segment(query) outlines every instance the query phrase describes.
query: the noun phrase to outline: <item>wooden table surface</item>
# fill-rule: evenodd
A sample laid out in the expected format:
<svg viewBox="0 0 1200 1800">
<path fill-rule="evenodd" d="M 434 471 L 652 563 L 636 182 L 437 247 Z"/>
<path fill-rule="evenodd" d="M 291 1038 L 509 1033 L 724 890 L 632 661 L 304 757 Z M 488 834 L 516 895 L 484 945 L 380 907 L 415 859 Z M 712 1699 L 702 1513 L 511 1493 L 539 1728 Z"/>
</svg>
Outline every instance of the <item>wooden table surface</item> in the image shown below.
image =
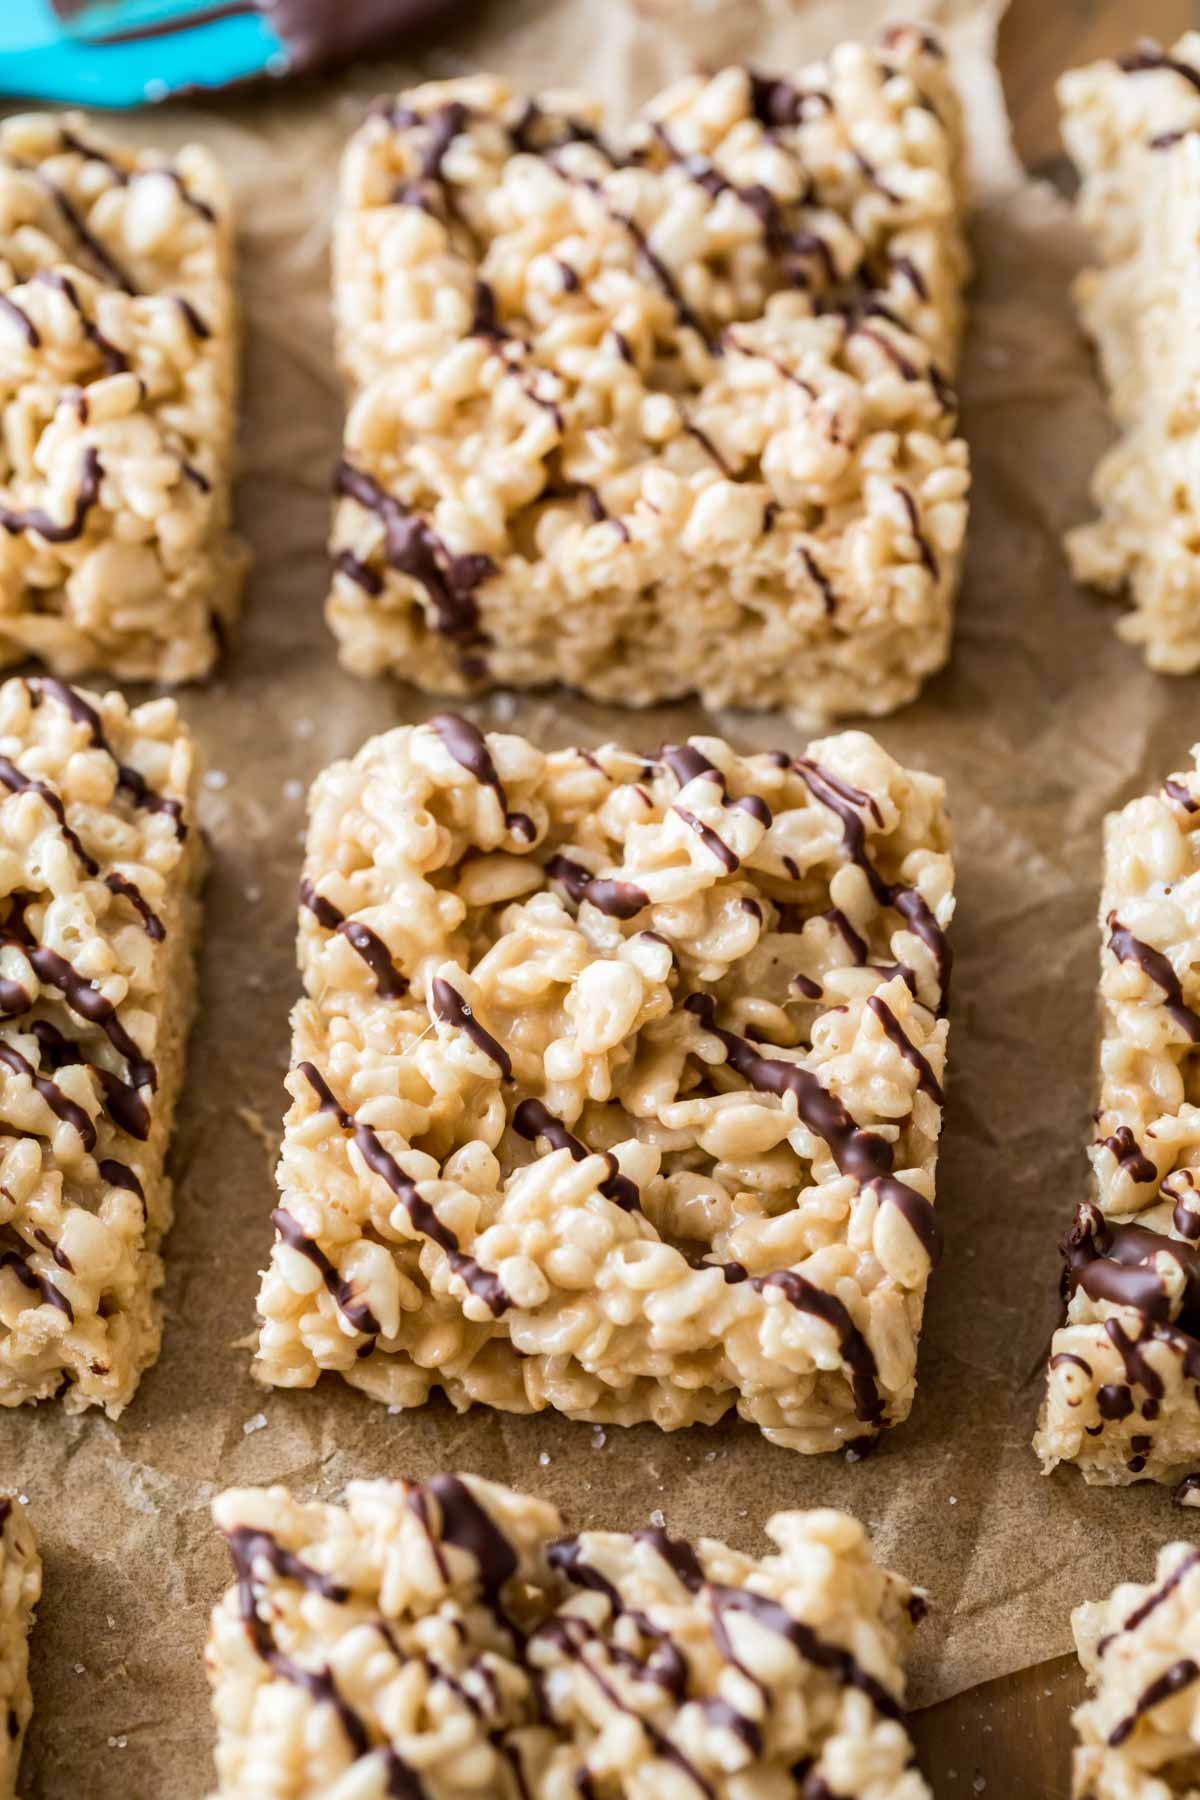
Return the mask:
<svg viewBox="0 0 1200 1800">
<path fill-rule="evenodd" d="M 1071 1735 L 1068 1716 L 1086 1690 L 1075 1658 L 1067 1656 L 989 1683 L 912 1716 L 912 1728 L 923 1770 L 940 1800 L 1068 1800 Z M 999 36 L 999 58 L 1018 151 L 1027 166 L 1053 179 L 1063 166 L 1053 86 L 1061 70 L 1127 49 L 1135 38 L 1151 36 L 1169 45 L 1187 28 L 1200 27 L 1200 0 L 1012 0 Z"/>
</svg>

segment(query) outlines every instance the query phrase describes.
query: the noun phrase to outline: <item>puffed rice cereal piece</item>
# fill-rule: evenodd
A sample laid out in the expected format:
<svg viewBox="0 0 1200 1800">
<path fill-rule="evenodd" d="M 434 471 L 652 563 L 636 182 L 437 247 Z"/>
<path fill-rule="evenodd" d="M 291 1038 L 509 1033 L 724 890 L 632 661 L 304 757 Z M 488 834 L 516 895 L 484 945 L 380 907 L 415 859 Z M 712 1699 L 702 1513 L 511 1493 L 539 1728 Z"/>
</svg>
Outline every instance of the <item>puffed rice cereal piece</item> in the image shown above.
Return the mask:
<svg viewBox="0 0 1200 1800">
<path fill-rule="evenodd" d="M 1200 800 L 1200 745 L 1190 768 L 1168 778 L 1156 793 L 1135 800 L 1106 821 L 1102 900 L 1100 1093 L 1092 1161 L 1092 1197 L 1081 1204 L 1063 1245 L 1067 1319 L 1053 1339 L 1047 1395 L 1035 1443 L 1047 1472 L 1062 1460 L 1077 1462 L 1089 1483 L 1118 1484 L 1142 1478 L 1174 1482 L 1200 1468 L 1200 1415 L 1194 1391 L 1200 1376 L 1200 1106 L 1192 1077 L 1200 1034 Z"/>
<path fill-rule="evenodd" d="M 903 1723 L 903 1656 L 912 1627 L 926 1612 L 924 1595 L 874 1563 L 862 1526 L 838 1511 L 780 1512 L 766 1526 L 778 1550 L 756 1561 L 708 1538 L 693 1545 L 658 1528 L 563 1537 L 555 1508 L 477 1477 L 437 1475 L 427 1482 L 351 1481 L 344 1506 L 296 1501 L 285 1488 L 229 1490 L 214 1502 L 214 1517 L 228 1544 L 238 1580 L 214 1609 L 206 1658 L 217 1723 L 218 1800 L 383 1800 L 457 1800 L 485 1794 L 499 1800 L 661 1800 L 764 1800 L 786 1791 L 856 1800 L 928 1800 Z"/>
<path fill-rule="evenodd" d="M 161 1240 L 171 1221 L 171 1187 L 163 1171 L 193 998 L 192 952 L 198 925 L 202 845 L 193 818 L 194 771 L 192 741 L 169 698 L 130 709 L 118 693 L 97 696 L 52 679 L 14 679 L 0 685 L 0 1404 L 9 1406 L 59 1396 L 69 1413 L 100 1404 L 115 1418 L 128 1402 L 160 1343 Z"/>
<path fill-rule="evenodd" d="M 1072 1615 L 1073 1632 L 1093 1696 L 1073 1714 L 1079 1742 L 1073 1755 L 1073 1800 L 1194 1800 L 1200 1792 L 1200 1548 L 1180 1541 L 1159 1551 L 1155 1580 L 1150 1585 L 1120 1584 L 1106 1600 L 1080 1605 Z"/>
<path fill-rule="evenodd" d="M 903 768 L 862 732 L 827 738 L 798 758 L 782 752 L 742 756 L 714 737 L 640 756 L 614 746 L 543 753 L 526 741 L 445 715 L 377 737 L 313 784 L 298 949 L 307 997 L 296 1007 L 275 1242 L 260 1288 L 257 1374 L 277 1386 L 310 1386 L 328 1369 L 389 1405 L 417 1406 L 438 1386 L 454 1403 L 674 1429 L 736 1410 L 776 1442 L 809 1453 L 858 1444 L 908 1416 L 925 1288 L 940 1242 L 932 1200 L 946 1048 L 952 872 L 941 781 Z"/>
<path fill-rule="evenodd" d="M 25 1733 L 34 1710 L 28 1672 L 28 1641 L 42 1587 L 42 1564 L 26 1510 L 14 1491 L 0 1491 L 0 1800 L 14 1800 Z"/>
<path fill-rule="evenodd" d="M 341 362 L 354 389 L 338 476 L 328 617 L 347 667 L 364 676 L 390 672 L 438 693 L 562 681 L 600 699 L 637 705 L 697 691 L 710 706 L 792 707 L 809 719 L 894 710 L 946 659 L 966 521 L 967 464 L 952 391 L 967 265 L 962 222 L 961 111 L 941 50 L 928 33 L 896 26 L 876 51 L 849 43 L 796 75 L 772 80 L 735 67 L 672 86 L 618 140 L 589 99 L 557 92 L 529 100 L 490 75 L 429 84 L 374 108 L 345 151 L 335 238 L 335 296 Z"/>
<path fill-rule="evenodd" d="M 231 204 L 223 176 L 208 152 L 193 144 L 173 159 L 116 146 L 80 115 L 27 114 L 0 121 L 0 529 L 0 664 L 37 656 L 63 677 L 98 669 L 126 679 L 192 680 L 211 670 L 235 614 L 247 558 L 229 523 L 237 376 Z"/>
<path fill-rule="evenodd" d="M 1194 393 L 1200 378 L 1200 354 L 1189 326 L 1193 305 L 1200 297 L 1200 265 L 1192 222 L 1200 205 L 1200 33 L 1190 32 L 1169 53 L 1146 41 L 1125 56 L 1068 73 L 1059 82 L 1063 140 L 1082 177 L 1078 211 L 1096 246 L 1102 265 L 1079 276 L 1074 291 L 1084 329 L 1095 341 L 1120 438 L 1096 467 L 1092 492 L 1100 517 L 1068 533 L 1067 549 L 1076 579 L 1115 594 L 1123 591 L 1131 605 L 1116 627 L 1125 640 L 1140 645 L 1152 669 L 1181 674 L 1200 668 L 1200 554 L 1196 550 L 1200 497 Z"/>
</svg>

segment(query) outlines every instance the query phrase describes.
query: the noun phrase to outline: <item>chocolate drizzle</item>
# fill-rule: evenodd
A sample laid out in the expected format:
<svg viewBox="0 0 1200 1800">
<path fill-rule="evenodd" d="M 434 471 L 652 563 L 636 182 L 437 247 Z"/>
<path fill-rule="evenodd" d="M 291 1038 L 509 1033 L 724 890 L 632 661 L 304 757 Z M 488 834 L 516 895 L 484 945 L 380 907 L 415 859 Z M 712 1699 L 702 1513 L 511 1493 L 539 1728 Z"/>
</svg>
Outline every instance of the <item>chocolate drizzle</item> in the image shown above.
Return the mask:
<svg viewBox="0 0 1200 1800">
<path fill-rule="evenodd" d="M 68 276 L 57 270 L 38 270 L 33 279 L 62 294 L 78 316 L 84 337 L 100 355 L 104 374 L 109 375 L 125 372 L 129 366 L 128 357 L 102 333 L 84 307 L 75 284 Z"/>
<path fill-rule="evenodd" d="M 497 1275 L 461 1251 L 455 1232 L 441 1221 L 432 1206 L 421 1197 L 414 1182 L 400 1169 L 371 1126 L 355 1119 L 336 1099 L 325 1080 L 311 1062 L 300 1062 L 299 1069 L 316 1095 L 320 1111 L 333 1115 L 341 1129 L 350 1135 L 367 1168 L 383 1180 L 402 1203 L 416 1231 L 431 1240 L 445 1254 L 452 1273 L 460 1277 L 472 1294 L 483 1300 L 494 1316 L 499 1317 L 512 1303 Z"/>
<path fill-rule="evenodd" d="M 952 968 L 952 954 L 949 942 L 924 898 L 916 889 L 886 882 L 866 852 L 866 830 L 861 812 L 868 809 L 881 826 L 883 818 L 877 801 L 808 758 L 796 758 L 791 764 L 819 802 L 839 818 L 843 832 L 843 846 L 846 856 L 863 871 L 876 902 L 899 911 L 910 929 L 926 945 L 934 962 L 940 993 L 939 1016 L 945 1011 Z"/>
<path fill-rule="evenodd" d="M 483 734 L 471 723 L 457 714 L 439 713 L 428 721 L 453 759 L 469 772 L 479 784 L 494 792 L 507 828 L 530 843 L 537 837 L 536 827 L 526 814 L 508 811 L 507 796 Z"/>
<path fill-rule="evenodd" d="M 26 1058 L 11 1045 L 0 1043 L 0 1061 L 14 1073 L 26 1077 L 34 1089 L 57 1118 L 73 1127 L 81 1138 L 85 1151 L 89 1153 L 95 1148 L 97 1140 L 95 1128 L 84 1109 L 68 1098 L 55 1082 L 42 1076 Z"/>
<path fill-rule="evenodd" d="M 704 1595 L 712 1611 L 714 1639 L 722 1653 L 736 1665 L 737 1659 L 727 1626 L 731 1615 L 742 1614 L 784 1639 L 810 1664 L 834 1676 L 841 1684 L 864 1694 L 883 1718 L 901 1722 L 903 1711 L 895 1697 L 843 1647 L 824 1640 L 812 1627 L 792 1616 L 781 1603 L 748 1589 L 739 1589 L 707 1582 L 695 1550 L 686 1541 L 669 1538 L 661 1528 L 649 1528 L 635 1533 L 635 1542 L 650 1544 L 689 1593 Z"/>
<path fill-rule="evenodd" d="M 484 1028 L 469 1004 L 451 983 L 437 976 L 432 983 L 431 992 L 432 1012 L 438 1020 L 462 1031 L 476 1047 L 498 1067 L 503 1080 L 512 1080 L 512 1060 L 502 1045 Z"/>
<path fill-rule="evenodd" d="M 25 339 L 28 347 L 35 349 L 41 346 L 42 340 L 40 331 L 21 307 L 6 294 L 0 293 L 0 312 L 14 323 Z"/>
<path fill-rule="evenodd" d="M 944 1102 L 943 1089 L 927 1059 L 908 1036 L 890 1008 L 877 994 L 867 1000 L 867 1007 L 879 1021 L 886 1035 L 918 1074 L 917 1090 L 925 1092 L 939 1107 Z"/>
<path fill-rule="evenodd" d="M 1181 1692 L 1200 1678 L 1200 1666 L 1190 1658 L 1181 1658 L 1149 1685 L 1139 1697 L 1133 1711 L 1118 1723 L 1108 1735 L 1107 1744 L 1111 1747 L 1117 1747 L 1129 1738 L 1141 1717 L 1159 1705 Z"/>
<path fill-rule="evenodd" d="M 563 886 L 572 902 L 577 905 L 586 900 L 608 916 L 629 921 L 651 904 L 649 896 L 637 885 L 614 878 L 595 876 L 581 864 L 561 853 L 550 857 L 545 866 L 546 875 Z"/>
<path fill-rule="evenodd" d="M 563 1123 L 552 1115 L 540 1100 L 529 1098 L 519 1103 L 512 1117 L 512 1127 L 521 1138 L 532 1142 L 541 1137 L 555 1150 L 566 1149 L 577 1164 L 594 1155 L 601 1155 L 608 1167 L 608 1174 L 598 1185 L 598 1191 L 624 1210 L 630 1212 L 641 1211 L 641 1195 L 635 1183 L 620 1172 L 616 1159 L 610 1152 L 592 1151 L 569 1131 Z"/>
<path fill-rule="evenodd" d="M 1116 1160 L 1119 1167 L 1127 1173 L 1132 1181 L 1139 1184 L 1148 1184 L 1157 1180 L 1157 1170 L 1154 1164 L 1144 1155 L 1129 1126 L 1121 1125 L 1113 1135 L 1100 1139 L 1101 1146 L 1109 1150 Z"/>
<path fill-rule="evenodd" d="M 302 880 L 300 888 L 300 902 L 325 930 L 342 935 L 367 966 L 374 978 L 377 992 L 382 999 L 393 1000 L 403 998 L 409 991 L 409 980 L 396 969 L 387 946 L 379 936 L 361 920 L 350 920 L 328 899 L 318 895 L 312 882 L 307 877 Z"/>
<path fill-rule="evenodd" d="M 334 491 L 378 516 L 384 528 L 384 557 L 390 567 L 414 580 L 425 592 L 433 609 L 434 628 L 444 635 L 457 639 L 472 636 L 479 621 L 475 590 L 496 571 L 494 561 L 484 554 L 451 552 L 426 519 L 408 509 L 398 497 L 389 493 L 372 477 L 343 459 L 337 466 Z"/>
<path fill-rule="evenodd" d="M 276 1676 L 306 1691 L 315 1703 L 327 1703 L 333 1708 L 356 1760 L 373 1753 L 370 1737 L 363 1719 L 339 1692 L 330 1669 L 308 1670 L 279 1651 L 269 1619 L 260 1615 L 254 1564 L 264 1559 L 277 1574 L 333 1601 L 344 1601 L 350 1597 L 347 1590 L 278 1545 L 269 1533 L 248 1528 L 237 1528 L 226 1536 L 237 1579 L 240 1612 L 254 1651 Z M 415 1773 L 390 1744 L 381 1747 L 387 1775 L 387 1793 L 401 1800 L 424 1800 L 424 1791 Z"/>
<path fill-rule="evenodd" d="M 692 994 L 685 1002 L 686 1008 L 700 1019 L 702 1026 L 725 1046 L 729 1065 L 759 1091 L 779 1096 L 792 1095 L 801 1122 L 828 1145 L 839 1172 L 875 1189 L 881 1203 L 891 1204 L 903 1215 L 934 1266 L 941 1257 L 942 1231 L 929 1200 L 893 1175 L 894 1147 L 886 1140 L 859 1127 L 839 1100 L 823 1088 L 815 1076 L 797 1063 L 764 1057 L 746 1040 L 715 1024 L 715 1004 L 710 994 Z"/>
<path fill-rule="evenodd" d="M 98 453 L 93 445 L 88 445 L 84 451 L 79 485 L 70 519 L 64 523 L 56 522 L 42 508 L 33 508 L 22 512 L 0 505 L 0 528 L 14 536 L 26 532 L 35 532 L 49 543 L 62 544 L 79 538 L 83 534 L 88 514 L 99 498 L 102 469 Z"/>
<path fill-rule="evenodd" d="M 795 1309 L 819 1318 L 833 1330 L 844 1363 L 849 1371 L 856 1418 L 876 1428 L 884 1421 L 885 1404 L 878 1387 L 878 1371 L 874 1356 L 868 1343 L 837 1296 L 816 1286 L 794 1270 L 786 1269 L 751 1278 L 751 1286 L 761 1293 L 770 1288 L 778 1289 Z"/>
<path fill-rule="evenodd" d="M 1156 44 L 1148 40 L 1139 45 L 1132 51 L 1116 59 L 1116 65 L 1122 72 L 1131 74 L 1141 72 L 1168 71 L 1179 76 L 1200 93 L 1200 71 L 1190 65 L 1168 55 Z"/>
<path fill-rule="evenodd" d="M 173 820 L 177 839 L 183 843 L 188 835 L 181 801 L 159 794 L 137 770 L 119 761 L 107 738 L 99 715 L 77 690 L 54 677 L 38 677 L 28 683 L 33 696 L 48 695 L 64 708 L 75 722 L 87 728 L 93 746 L 105 752 L 116 767 L 118 787 L 126 793 L 136 808 L 153 813 L 167 814 Z"/>
<path fill-rule="evenodd" d="M 1115 909 L 1108 914 L 1107 923 L 1109 934 L 1108 947 L 1119 962 L 1132 962 L 1165 994 L 1163 1005 L 1168 1014 L 1192 1042 L 1200 1042 L 1200 1017 L 1184 1003 L 1180 980 L 1169 960 L 1163 953 L 1146 944 L 1120 923 Z"/>
<path fill-rule="evenodd" d="M 49 1304 L 64 1315 L 70 1323 L 74 1323 L 74 1311 L 70 1301 L 50 1278 L 38 1274 L 20 1249 L 8 1248 L 0 1252 L 0 1268 L 9 1268 L 28 1291 L 38 1293 L 42 1303 Z"/>
<path fill-rule="evenodd" d="M 293 1216 L 283 1208 L 276 1208 L 271 1215 L 272 1222 L 283 1241 L 310 1261 L 318 1270 L 325 1286 L 343 1315 L 356 1331 L 373 1338 L 378 1336 L 381 1328 L 377 1319 L 367 1304 L 356 1297 L 353 1284 L 342 1277 L 318 1243 L 305 1233 Z"/>
<path fill-rule="evenodd" d="M 1200 1327 L 1200 1247 L 1135 1224 L 1111 1226 L 1090 1201 L 1079 1206 L 1074 1222 L 1062 1244 L 1068 1293 L 1080 1287 L 1092 1300 L 1105 1300 L 1115 1305 L 1133 1307 L 1153 1321 L 1172 1322 L 1172 1305 L 1166 1284 L 1156 1265 L 1158 1257 L 1166 1256 L 1177 1264 L 1185 1278 L 1175 1321 L 1189 1333 Z M 1138 1376 L 1156 1398 L 1161 1398 L 1161 1382 L 1147 1364 Z"/>
</svg>

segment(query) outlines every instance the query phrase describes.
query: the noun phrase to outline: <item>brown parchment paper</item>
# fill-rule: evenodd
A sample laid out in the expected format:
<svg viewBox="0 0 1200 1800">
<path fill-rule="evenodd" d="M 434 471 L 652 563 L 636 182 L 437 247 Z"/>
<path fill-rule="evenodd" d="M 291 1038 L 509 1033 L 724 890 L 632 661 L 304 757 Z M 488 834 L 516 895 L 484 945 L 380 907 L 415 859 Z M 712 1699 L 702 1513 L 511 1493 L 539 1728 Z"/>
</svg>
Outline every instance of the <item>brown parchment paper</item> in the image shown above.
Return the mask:
<svg viewBox="0 0 1200 1800">
<path fill-rule="evenodd" d="M 294 906 L 306 785 L 319 767 L 389 724 L 424 716 L 415 693 L 342 675 L 322 621 L 329 491 L 343 405 L 330 358 L 326 252 L 337 150 L 370 95 L 426 75 L 492 65 L 524 81 L 589 84 L 622 113 L 689 64 L 732 58 L 780 67 L 881 22 L 895 7 L 860 0 L 498 0 L 406 62 L 380 63 L 319 84 L 169 107 L 120 124 L 146 143 L 208 138 L 229 169 L 239 197 L 247 339 L 240 514 L 257 556 L 243 633 L 216 680 L 181 699 L 211 767 L 204 811 L 213 849 L 199 1016 L 174 1151 L 179 1218 L 167 1245 L 167 1324 L 162 1356 L 121 1421 L 64 1418 L 52 1404 L 0 1416 L 0 1471 L 26 1492 L 46 1556 L 46 1587 L 32 1658 L 37 1707 L 22 1787 L 27 1800 L 193 1800 L 210 1782 L 211 1724 L 200 1658 L 208 1609 L 229 1578 L 206 1508 L 220 1486 L 277 1480 L 326 1498 L 352 1477 L 463 1468 L 522 1485 L 559 1503 L 572 1525 L 633 1526 L 660 1508 L 672 1529 L 761 1549 L 764 1517 L 784 1505 L 846 1505 L 868 1521 L 883 1556 L 934 1591 L 936 1612 L 918 1636 L 913 1700 L 923 1703 L 1069 1648 L 1068 1609 L 1128 1573 L 1144 1578 L 1159 1542 L 1200 1528 L 1159 1489 L 1087 1490 L 1070 1470 L 1044 1481 L 1029 1448 L 1046 1344 L 1057 1314 L 1057 1238 L 1082 1187 L 1095 1050 L 1096 896 L 1101 815 L 1175 768 L 1197 733 L 1196 683 L 1153 678 L 1112 634 L 1113 611 L 1070 586 L 1059 532 L 1086 514 L 1086 477 L 1109 433 L 1089 354 L 1076 333 L 1066 287 L 1084 252 L 1059 198 L 1018 180 L 989 51 L 1000 0 L 930 0 L 907 10 L 945 24 L 962 60 L 980 189 L 974 317 L 961 383 L 975 475 L 970 554 L 952 665 L 911 709 L 875 728 L 889 750 L 946 776 L 957 824 L 960 877 L 949 1106 L 938 1181 L 948 1251 L 931 1289 L 915 1414 L 863 1464 L 796 1457 L 737 1425 L 674 1435 L 430 1408 L 396 1416 L 332 1379 L 313 1393 L 273 1393 L 251 1381 L 245 1344 L 266 1247 L 294 971 Z M 644 746 L 703 727 L 696 707 L 626 715 L 558 693 L 479 703 L 473 716 L 556 745 L 619 736 Z M 780 722 L 728 714 L 715 725 L 746 748 L 804 742 Z"/>
</svg>

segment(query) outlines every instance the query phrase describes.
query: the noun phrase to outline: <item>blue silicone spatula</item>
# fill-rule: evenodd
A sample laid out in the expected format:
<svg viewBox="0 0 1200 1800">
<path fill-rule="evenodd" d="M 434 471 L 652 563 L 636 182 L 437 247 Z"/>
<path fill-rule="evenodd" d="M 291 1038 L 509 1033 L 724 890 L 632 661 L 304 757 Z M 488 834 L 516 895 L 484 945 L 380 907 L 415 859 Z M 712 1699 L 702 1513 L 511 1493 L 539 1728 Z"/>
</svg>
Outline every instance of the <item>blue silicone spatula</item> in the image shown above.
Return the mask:
<svg viewBox="0 0 1200 1800">
<path fill-rule="evenodd" d="M 354 53 L 454 9 L 443 0 L 329 0 L 0 0 L 0 94 L 99 107 L 130 108 L 190 90 L 219 88 L 265 75 L 281 75 Z"/>
</svg>

